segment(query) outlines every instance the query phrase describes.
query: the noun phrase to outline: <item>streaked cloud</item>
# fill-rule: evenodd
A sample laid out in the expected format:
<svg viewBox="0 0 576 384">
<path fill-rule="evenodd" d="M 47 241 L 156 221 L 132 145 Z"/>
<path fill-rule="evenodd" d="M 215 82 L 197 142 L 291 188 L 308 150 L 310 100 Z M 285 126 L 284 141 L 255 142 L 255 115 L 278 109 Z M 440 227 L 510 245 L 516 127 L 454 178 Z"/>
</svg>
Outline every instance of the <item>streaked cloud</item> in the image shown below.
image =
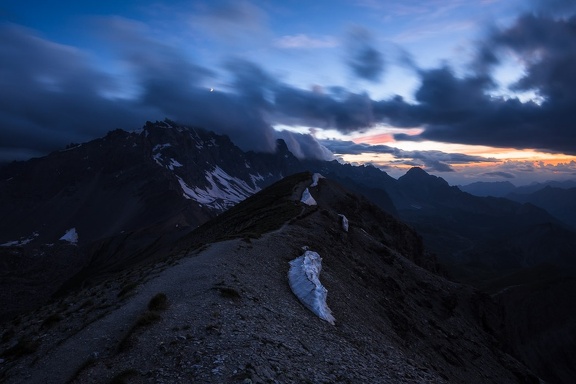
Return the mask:
<svg viewBox="0 0 576 384">
<path fill-rule="evenodd" d="M 325 48 L 332 48 L 336 47 L 340 44 L 337 39 L 331 36 L 327 36 L 311 37 L 305 34 L 298 34 L 294 35 L 286 35 L 276 39 L 275 44 L 277 47 L 289 49 L 302 49 Z"/>
<path fill-rule="evenodd" d="M 370 145 L 363 143 L 356 143 L 351 141 L 335 140 L 320 140 L 321 144 L 330 150 L 335 154 L 340 155 L 384 154 L 391 155 L 392 157 L 410 165 L 424 165 L 427 169 L 439 172 L 453 172 L 451 165 L 460 164 L 483 163 L 497 162 L 496 159 L 479 156 L 473 156 L 460 153 L 447 153 L 435 150 L 409 151 L 386 145 Z"/>
<path fill-rule="evenodd" d="M 368 31 L 362 28 L 357 27 L 351 30 L 348 38 L 347 57 L 347 62 L 354 75 L 362 79 L 375 82 L 381 79 L 385 69 L 386 64 L 384 56 L 375 46 L 372 37 Z"/>
<path fill-rule="evenodd" d="M 482 175 L 490 177 L 495 177 L 502 178 L 511 179 L 515 178 L 515 175 L 511 174 L 512 173 L 498 171 L 496 172 L 486 172 L 482 174 Z"/>
</svg>

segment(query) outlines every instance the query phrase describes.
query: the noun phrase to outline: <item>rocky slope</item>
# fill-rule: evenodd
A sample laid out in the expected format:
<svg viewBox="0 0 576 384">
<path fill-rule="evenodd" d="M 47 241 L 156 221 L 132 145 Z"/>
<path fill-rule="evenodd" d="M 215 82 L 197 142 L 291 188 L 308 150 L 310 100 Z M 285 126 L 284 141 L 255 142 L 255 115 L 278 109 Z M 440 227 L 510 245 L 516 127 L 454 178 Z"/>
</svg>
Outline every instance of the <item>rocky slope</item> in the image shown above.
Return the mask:
<svg viewBox="0 0 576 384">
<path fill-rule="evenodd" d="M 2 339 L 1 379 L 7 383 L 103 383 L 107 382 L 146 383 L 221 383 L 312 382 L 316 383 L 395 382 L 539 383 L 537 377 L 500 348 L 497 309 L 487 297 L 472 289 L 446 280 L 414 263 L 424 264 L 427 258 L 417 234 L 390 215 L 382 212 L 372 204 L 324 178 L 313 188 L 311 174 L 298 174 L 276 184 L 246 200 L 181 240 L 173 256 L 160 263 L 135 269 L 99 285 L 69 295 L 35 313 L 19 317 L 7 327 Z M 304 246 L 322 255 L 322 283 L 328 290 L 328 303 L 337 321 L 334 326 L 316 317 L 297 300 L 287 284 L 288 262 L 301 254 Z M 299 200 L 304 189 L 308 188 L 318 205 L 305 205 Z M 345 232 L 340 214 L 349 219 L 349 229 Z"/>
<path fill-rule="evenodd" d="M 40 159 L 13 163 L 0 170 L 0 256 L 3 266 L 0 287 L 0 318 L 31 308 L 44 301 L 60 288 L 73 285 L 95 276 L 101 276 L 154 257 L 182 235 L 258 191 L 261 187 L 281 178 L 281 172 L 256 161 L 249 162 L 244 153 L 227 138 L 204 130 L 180 127 L 169 121 L 146 124 L 140 132 L 112 131 L 104 138 L 73 146 Z M 72 243 L 61 239 L 71 229 L 77 236 Z"/>
<path fill-rule="evenodd" d="M 507 313 L 520 313 L 540 320 L 527 322 L 524 317 L 506 316 L 503 324 L 507 351 L 519 356 L 543 377 L 552 381 L 572 375 L 570 362 L 554 357 L 560 355 L 573 356 L 576 334 L 567 324 L 576 324 L 576 312 L 558 312 L 562 322 L 548 315 L 552 308 L 571 308 L 574 286 L 563 282 L 574 277 L 576 238 L 572 230 L 540 208 L 503 199 L 478 197 L 467 194 L 418 168 L 413 168 L 397 181 L 375 167 L 296 159 L 280 140 L 276 153 L 244 153 L 224 136 L 166 121 L 147 124 L 140 132 L 113 131 L 103 138 L 56 152 L 45 158 L 10 164 L 0 170 L 0 297 L 0 319 L 7 319 L 35 308 L 52 298 L 66 306 L 68 294 L 83 288 L 94 289 L 95 284 L 108 284 L 101 298 L 95 290 L 80 296 L 70 308 L 53 308 L 37 314 L 37 336 L 68 312 L 81 324 L 93 321 L 119 303 L 116 294 L 144 278 L 138 275 L 119 279 L 119 273 L 131 271 L 185 250 L 240 236 L 247 241 L 273 228 L 281 228 L 303 209 L 298 205 L 275 205 L 283 192 L 261 195 L 255 200 L 248 197 L 239 214 L 229 208 L 274 181 L 303 170 L 319 172 L 368 198 L 387 214 L 405 221 L 421 234 L 424 244 L 405 225 L 376 214 L 352 216 L 358 225 L 385 246 L 391 247 L 424 269 L 435 272 L 448 269 L 452 277 L 473 284 L 496 297 Z M 563 272 L 542 285 L 538 274 L 529 273 L 547 268 L 547 263 Z M 324 197 L 324 204 L 333 199 L 336 211 L 346 212 L 351 200 L 336 198 Z M 23 338 L 8 355 L 18 354 L 29 347 L 28 338 Z M 531 297 L 545 298 L 546 305 L 531 306 Z M 439 263 L 422 252 L 425 247 L 437 255 Z M 197 226 L 213 218 L 217 219 L 195 231 L 193 236 L 187 236 Z M 269 209 L 257 209 L 265 198 Z M 4 336 L 14 344 L 14 339 L 9 331 Z M 370 284 L 381 284 L 365 275 Z M 380 210 L 363 207 L 359 212 Z M 561 344 L 554 335 L 563 334 Z M 564 372 L 552 377 L 549 372 Z"/>
</svg>

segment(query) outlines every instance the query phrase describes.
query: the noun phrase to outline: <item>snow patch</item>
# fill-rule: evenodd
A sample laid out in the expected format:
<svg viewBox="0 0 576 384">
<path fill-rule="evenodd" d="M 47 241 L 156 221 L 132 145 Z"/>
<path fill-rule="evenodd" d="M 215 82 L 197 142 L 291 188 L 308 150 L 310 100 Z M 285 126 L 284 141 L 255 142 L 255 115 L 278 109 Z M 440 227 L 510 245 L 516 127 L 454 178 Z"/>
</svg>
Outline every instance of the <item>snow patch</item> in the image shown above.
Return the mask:
<svg viewBox="0 0 576 384">
<path fill-rule="evenodd" d="M 224 210 L 242 201 L 260 190 L 257 186 L 252 187 L 247 183 L 239 178 L 233 177 L 227 173 L 221 168 L 217 166 L 211 171 L 205 172 L 206 181 L 210 184 L 204 190 L 198 187 L 190 188 L 181 178 L 177 176 L 179 182 L 185 195 L 201 204 L 203 204 L 215 209 Z"/>
<path fill-rule="evenodd" d="M 349 224 L 348 220 L 345 215 L 341 214 L 337 215 L 341 218 L 341 222 L 342 228 L 345 232 L 348 232 L 349 226 Z"/>
<path fill-rule="evenodd" d="M 176 176 L 178 180 L 183 191 L 183 196 L 188 199 L 192 199 L 202 204 L 208 204 L 212 202 L 213 200 L 209 198 L 205 198 L 205 197 L 202 193 L 203 191 L 198 188 L 193 188 L 195 189 L 190 188 L 179 176 Z M 196 191 L 200 192 L 200 194 L 196 192 Z"/>
<path fill-rule="evenodd" d="M 159 144 L 154 147 L 152 151 L 155 152 L 160 151 L 165 148 L 173 146 L 169 143 L 164 143 L 166 144 Z"/>
<path fill-rule="evenodd" d="M 182 167 L 183 165 L 176 160 L 172 158 L 170 160 L 170 164 L 166 167 L 169 169 L 173 171 L 175 167 Z"/>
<path fill-rule="evenodd" d="M 320 178 L 325 178 L 319 173 L 314 173 L 312 177 L 313 181 L 313 183 L 309 186 L 312 187 L 316 187 Z"/>
<path fill-rule="evenodd" d="M 256 181 L 263 181 L 264 179 L 264 177 L 259 174 L 256 175 L 250 174 L 250 178 L 253 185 L 258 189 Z"/>
<path fill-rule="evenodd" d="M 75 145 L 71 145 L 71 146 L 61 150 L 58 151 L 60 152 L 64 152 L 73 150 L 82 146 L 82 144 L 73 144 Z"/>
<path fill-rule="evenodd" d="M 320 283 L 319 277 L 322 265 L 322 260 L 319 254 L 313 251 L 306 250 L 303 255 L 289 262 L 290 266 L 288 277 L 290 288 L 297 297 L 305 306 L 319 317 L 333 325 L 335 324 L 335 319 L 326 303 L 327 293 L 327 289 Z"/>
<path fill-rule="evenodd" d="M 300 201 L 305 204 L 310 206 L 317 205 L 317 204 L 316 200 L 312 197 L 308 188 L 307 188 L 303 191 L 302 196 Z"/>
<path fill-rule="evenodd" d="M 154 155 L 153 154 L 152 158 L 158 165 L 163 166 L 162 162 L 162 154 L 160 153 L 158 153 Z"/>
<path fill-rule="evenodd" d="M 33 234 L 26 238 L 27 237 L 20 238 L 19 240 L 11 241 L 1 244 L 0 245 L 0 246 L 4 247 L 19 246 L 25 245 L 29 243 L 39 236 L 39 232 L 33 232 Z"/>
<path fill-rule="evenodd" d="M 59 240 L 65 241 L 69 242 L 73 244 L 77 244 L 78 240 L 78 235 L 76 231 L 76 228 L 70 228 L 72 229 L 68 229 L 65 233 Z"/>
</svg>

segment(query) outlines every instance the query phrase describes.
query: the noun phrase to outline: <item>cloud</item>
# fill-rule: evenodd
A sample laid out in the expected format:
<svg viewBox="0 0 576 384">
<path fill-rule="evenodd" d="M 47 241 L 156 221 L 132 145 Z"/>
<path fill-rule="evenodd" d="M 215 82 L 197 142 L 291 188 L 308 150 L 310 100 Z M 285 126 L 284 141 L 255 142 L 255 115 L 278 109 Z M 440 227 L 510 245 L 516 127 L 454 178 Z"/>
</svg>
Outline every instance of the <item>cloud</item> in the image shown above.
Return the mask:
<svg viewBox="0 0 576 384">
<path fill-rule="evenodd" d="M 304 134 L 296 133 L 284 130 L 276 132 L 276 137 L 285 141 L 290 152 L 300 159 L 306 158 L 324 160 L 332 160 L 336 158 L 331 151 L 319 142 L 312 136 L 308 134 Z"/>
<path fill-rule="evenodd" d="M 76 48 L 52 42 L 27 29 L 8 24 L 0 25 L 0 58 L 3 74 L 0 78 L 0 153 L 0 159 L 16 154 L 45 153 L 70 143 L 89 140 L 115 128 L 135 129 L 147 120 L 168 118 L 182 123 L 200 126 L 229 135 L 235 143 L 245 149 L 272 151 L 278 135 L 271 126 L 280 124 L 338 130 L 343 133 L 365 131 L 379 124 L 401 127 L 419 127 L 423 131 L 418 135 L 395 134 L 395 140 L 423 140 L 519 148 L 576 154 L 576 108 L 576 17 L 555 18 L 546 14 L 529 14 L 521 16 L 509 27 L 494 30 L 479 46 L 475 63 L 465 75 L 458 75 L 448 64 L 435 68 L 419 68 L 409 60 L 420 82 L 412 103 L 398 96 L 376 101 L 367 94 L 340 87 L 304 89 L 290 85 L 255 63 L 243 60 L 227 60 L 222 67 L 207 69 L 189 56 L 178 44 L 158 37 L 146 25 L 122 18 L 103 18 L 97 25 L 99 36 L 106 39 L 107 58 L 122 68 L 120 73 L 108 72 L 97 67 L 95 58 Z M 370 37 L 365 31 L 357 30 L 352 34 L 349 65 L 355 74 L 362 79 L 376 81 L 384 74 L 385 58 L 374 48 Z M 491 97 L 495 84 L 491 73 L 504 55 L 514 55 L 524 66 L 524 74 L 514 86 L 515 90 L 536 92 L 542 98 L 541 102 L 521 102 L 518 98 Z M 252 21 L 265 24 L 265 14 L 245 2 L 204 9 L 200 17 L 229 25 L 245 25 Z M 474 162 L 474 158 L 457 158 L 456 154 L 405 152 L 387 148 L 361 148 L 348 145 L 348 150 L 380 151 L 402 158 L 428 162 L 428 166 L 443 170 L 457 161 Z M 294 143 L 294 151 L 305 155 L 326 152 L 312 137 L 291 136 L 286 132 L 286 141 Z M 207 92 L 214 83 L 223 84 L 222 88 Z M 299 37 L 294 41 L 304 43 L 313 41 Z"/>
<path fill-rule="evenodd" d="M 576 110 L 572 107 L 576 101 L 576 18 L 556 19 L 540 15 L 528 14 L 520 17 L 510 27 L 496 31 L 483 43 L 485 47 L 492 47 L 494 55 L 483 54 L 479 56 L 480 66 L 489 67 L 498 63 L 498 51 L 506 51 L 517 56 L 525 65 L 525 74 L 512 88 L 521 91 L 534 91 L 544 99 L 540 104 L 533 102 L 521 102 L 517 99 L 494 98 L 488 95 L 494 81 L 485 73 L 458 78 L 446 67 L 421 72 L 422 83 L 416 94 L 425 131 L 420 136 L 425 139 L 459 143 L 489 145 L 499 147 L 532 148 L 543 151 L 576 154 L 576 132 L 572 123 L 576 120 Z"/>
<path fill-rule="evenodd" d="M 572 0 L 532 0 L 531 4 L 537 11 L 542 12 L 561 15 L 566 14 L 570 14 L 576 10 L 576 3 Z"/>
<path fill-rule="evenodd" d="M 440 172 L 452 172 L 453 170 L 450 165 L 461 164 L 496 162 L 494 159 L 457 153 L 447 153 L 440 151 L 431 150 L 421 151 L 408 151 L 385 145 L 371 145 L 349 141 L 335 140 L 321 140 L 320 143 L 337 155 L 342 155 L 349 154 L 353 155 L 368 154 L 372 153 L 377 154 L 388 154 L 410 165 L 424 165 L 427 169 Z"/>
<path fill-rule="evenodd" d="M 279 82 L 271 75 L 255 64 L 240 60 L 229 60 L 223 68 L 230 73 L 232 81 L 228 90 L 208 91 L 216 73 L 192 62 L 177 48 L 151 37 L 145 25 L 123 18 L 107 18 L 98 20 L 98 27 L 110 41 L 111 56 L 122 63 L 125 72 L 117 75 L 107 74 L 93 66 L 90 57 L 81 51 L 69 46 L 55 44 L 36 35 L 33 31 L 11 25 L 0 27 L 0 58 L 5 76 L 0 79 L 0 119 L 2 126 L 0 133 L 0 160 L 9 160 L 43 154 L 62 147 L 71 142 L 82 142 L 98 137 L 115 128 L 137 129 L 147 120 L 169 118 L 181 123 L 199 126 L 229 135 L 234 142 L 242 148 L 260 151 L 274 151 L 277 134 L 267 117 L 277 113 L 268 95 L 283 88 L 285 93 L 295 91 Z M 331 154 L 310 136 L 283 134 L 284 138 L 292 144 L 295 152 L 304 156 L 331 158 Z M 126 97 L 125 86 L 133 90 Z"/>
<path fill-rule="evenodd" d="M 82 52 L 70 47 L 53 43 L 36 36 L 29 30 L 14 25 L 7 24 L 0 26 L 0 60 L 3 74 L 0 78 L 0 119 L 2 127 L 0 131 L 0 152 L 13 153 L 19 149 L 22 153 L 45 153 L 60 147 L 72 141 L 78 142 L 87 140 L 99 135 L 104 129 L 109 130 L 119 126 L 134 127 L 134 121 L 145 121 L 144 116 L 154 115 L 154 111 L 147 111 L 136 103 L 111 99 L 106 95 L 117 90 L 117 84 L 114 78 L 95 69 L 91 64 L 90 57 Z"/>
<path fill-rule="evenodd" d="M 339 44 L 338 40 L 331 36 L 311 37 L 305 34 L 299 34 L 295 35 L 286 35 L 279 38 L 275 40 L 275 45 L 281 48 L 292 49 L 303 49 L 326 48 L 332 48 L 338 46 Z"/>
<path fill-rule="evenodd" d="M 347 54 L 348 60 L 348 64 L 354 75 L 362 79 L 374 82 L 379 81 L 385 69 L 385 60 L 383 55 L 373 45 L 372 40 L 368 32 L 360 28 L 356 28 L 350 33 L 349 40 L 349 50 Z"/>
<path fill-rule="evenodd" d="M 454 172 L 454 168 L 453 170 L 448 164 L 433 160 L 431 160 L 426 163 L 425 164 L 426 168 L 431 171 L 442 172 Z"/>
<path fill-rule="evenodd" d="M 238 0 L 238 1 L 211 2 L 198 5 L 190 21 L 194 27 L 200 28 L 204 32 L 227 39 L 232 38 L 239 33 L 246 33 L 263 32 L 268 18 L 266 14 L 262 9 L 247 1 Z"/>
<path fill-rule="evenodd" d="M 495 171 L 497 172 L 486 172 L 481 175 L 492 177 L 499 177 L 508 179 L 512 179 L 516 176 L 510 173 L 506 172 Z"/>
<path fill-rule="evenodd" d="M 553 19 L 548 17 L 529 14 L 520 17 L 512 27 L 492 36 L 492 42 L 501 47 L 506 48 L 519 57 L 525 64 L 525 75 L 515 84 L 515 88 L 521 90 L 536 90 L 550 105 L 573 103 L 576 99 L 576 91 L 573 87 L 576 83 L 576 16 L 566 19 Z"/>
</svg>

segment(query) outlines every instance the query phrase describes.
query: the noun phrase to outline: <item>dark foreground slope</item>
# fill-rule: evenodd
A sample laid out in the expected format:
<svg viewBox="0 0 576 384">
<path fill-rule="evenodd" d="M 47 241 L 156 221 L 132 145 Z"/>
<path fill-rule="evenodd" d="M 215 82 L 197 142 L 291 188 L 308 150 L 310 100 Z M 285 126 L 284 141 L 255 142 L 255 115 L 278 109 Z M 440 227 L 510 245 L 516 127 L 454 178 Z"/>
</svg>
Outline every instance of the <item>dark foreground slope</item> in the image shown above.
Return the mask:
<svg viewBox="0 0 576 384">
<path fill-rule="evenodd" d="M 576 376 L 576 312 L 573 307 L 576 300 L 576 276 L 549 265 L 526 270 L 507 277 L 504 284 L 508 286 L 492 296 L 503 310 L 505 325 L 505 338 L 508 342 L 512 353 L 531 367 L 532 370 L 549 383 L 573 383 Z"/>
<path fill-rule="evenodd" d="M 497 311 L 487 297 L 468 287 L 449 282 L 412 262 L 430 267 L 417 234 L 371 204 L 325 179 L 309 189 L 319 205 L 309 206 L 299 202 L 302 190 L 312 182 L 309 174 L 292 176 L 252 197 L 192 233 L 179 245 L 180 253 L 162 263 L 123 274 L 97 286 L 74 293 L 30 315 L 6 325 L 1 347 L 0 379 L 8 383 L 104 383 L 108 382 L 159 383 L 265 383 L 269 382 L 296 383 L 424 383 L 538 383 L 538 379 L 499 347 Z M 288 262 L 302 253 L 302 246 L 319 253 L 323 259 L 321 281 L 328 290 L 328 303 L 337 321 L 334 327 L 308 311 L 291 292 L 287 280 Z M 339 213 L 350 219 L 349 232 L 344 232 Z"/>
<path fill-rule="evenodd" d="M 169 250 L 176 239 L 272 182 L 281 178 L 280 171 L 247 159 L 244 153 L 226 137 L 197 128 L 181 127 L 170 121 L 147 123 L 139 132 L 112 131 L 102 138 L 73 146 L 38 159 L 13 163 L 0 169 L 0 319 L 34 308 L 55 293 L 151 259 Z M 77 234 L 77 242 L 71 243 L 59 239 L 72 227 Z"/>
<path fill-rule="evenodd" d="M 512 193 L 506 196 L 509 199 L 523 203 L 530 203 L 542 208 L 545 209 L 556 217 L 570 225 L 573 229 L 576 228 L 576 188 L 562 188 L 547 186 L 535 192 L 524 194 L 516 193 Z"/>
</svg>

